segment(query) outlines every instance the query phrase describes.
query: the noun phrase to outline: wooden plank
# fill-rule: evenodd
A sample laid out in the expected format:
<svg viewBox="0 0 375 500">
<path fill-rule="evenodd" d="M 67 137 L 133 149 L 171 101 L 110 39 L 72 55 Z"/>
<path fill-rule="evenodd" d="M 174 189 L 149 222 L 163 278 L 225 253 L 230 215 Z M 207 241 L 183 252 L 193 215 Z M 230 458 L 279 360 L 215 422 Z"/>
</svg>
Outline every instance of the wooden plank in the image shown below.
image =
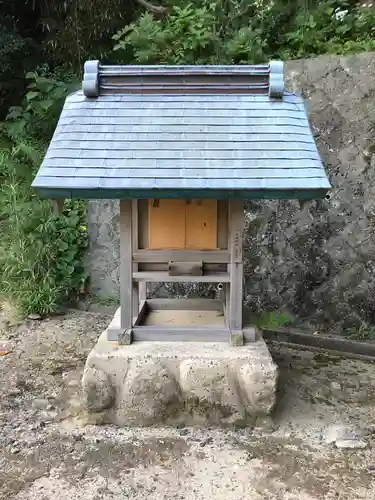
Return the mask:
<svg viewBox="0 0 375 500">
<path fill-rule="evenodd" d="M 138 263 L 138 271 L 146 272 L 153 271 L 165 272 L 169 272 L 169 263 L 152 263 L 148 262 L 146 263 Z M 227 264 L 223 264 L 203 263 L 203 274 L 211 274 L 221 272 L 227 272 Z"/>
<path fill-rule="evenodd" d="M 139 283 L 135 282 L 133 282 L 132 285 L 132 316 L 135 317 L 136 317 L 139 311 L 140 304 L 139 299 Z"/>
<path fill-rule="evenodd" d="M 138 283 L 138 287 L 139 297 L 138 295 L 139 304 L 141 305 L 142 302 L 147 300 L 147 283 L 145 282 L 140 282 Z"/>
<path fill-rule="evenodd" d="M 147 250 L 140 250 L 133 255 L 133 261 L 138 263 L 147 262 L 156 262 L 154 263 L 163 262 L 167 263 L 170 261 L 191 262 L 196 261 L 203 261 L 203 263 L 230 263 L 230 253 L 226 250 L 184 250 Z"/>
<path fill-rule="evenodd" d="M 243 286 L 243 261 L 242 238 L 244 223 L 244 203 L 240 200 L 231 200 L 229 204 L 229 239 L 228 243 L 231 250 L 230 277 L 229 302 L 229 310 L 227 314 L 229 328 L 235 332 L 235 340 L 238 345 L 238 336 L 237 332 L 242 330 Z"/>
<path fill-rule="evenodd" d="M 323 348 L 329 350 L 335 350 L 345 353 L 349 353 L 361 355 L 370 355 L 375 357 L 375 344 L 351 340 L 336 336 L 336 337 L 322 334 L 304 333 L 292 329 L 282 328 L 275 329 L 269 328 L 262 328 L 261 331 L 265 340 L 281 342 L 288 342 L 290 348 L 293 348 L 293 344 L 299 345 L 303 345 L 307 347 Z"/>
<path fill-rule="evenodd" d="M 335 357 L 357 359 L 370 362 L 375 362 L 375 357 L 371 355 L 366 355 L 348 352 L 341 350 L 334 350 L 301 344 L 287 342 L 276 340 L 272 340 L 266 339 L 267 345 L 271 347 L 271 350 L 273 346 L 284 347 L 295 350 L 299 350 L 315 352 L 327 357 Z"/>
<path fill-rule="evenodd" d="M 138 199 L 133 199 L 135 200 L 131 200 L 131 204 L 132 210 L 131 209 L 132 225 L 132 250 L 134 254 L 138 249 Z"/>
<path fill-rule="evenodd" d="M 133 325 L 136 326 L 140 325 L 145 318 L 147 314 L 148 310 L 149 311 L 147 302 L 145 299 L 141 304 L 140 302 L 139 311 L 137 315 L 138 316 L 133 317 Z"/>
<path fill-rule="evenodd" d="M 204 311 L 222 311 L 222 304 L 219 300 L 211 299 L 206 299 L 202 298 L 197 299 L 193 298 L 194 299 L 147 299 L 147 306 L 150 311 L 161 310 L 171 310 Z"/>
<path fill-rule="evenodd" d="M 132 256 L 138 249 L 138 201 L 139 200 L 135 199 L 131 201 L 132 205 Z M 133 318 L 136 317 L 139 311 L 140 304 L 139 299 L 139 284 L 132 282 L 132 310 Z M 138 264 L 133 262 L 132 269 L 133 273 L 134 272 L 138 271 Z"/>
<path fill-rule="evenodd" d="M 133 341 L 148 341 L 171 342 L 175 341 L 184 342 L 188 341 L 197 342 L 228 342 L 229 332 L 228 328 L 212 327 L 171 327 L 139 326 L 135 326 L 132 331 L 132 337 Z"/>
<path fill-rule="evenodd" d="M 119 334 L 118 343 L 124 345 L 129 345 L 133 342 L 132 341 L 133 334 L 131 329 L 126 329 L 128 330 L 124 330 Z"/>
<path fill-rule="evenodd" d="M 159 200 L 149 200 L 149 249 L 184 249 L 186 237 L 185 210 L 185 200 L 179 199 L 163 199 Z"/>
<path fill-rule="evenodd" d="M 211 200 L 191 200 L 185 205 L 186 211 L 186 220 L 185 224 L 186 230 L 185 248 L 194 250 L 217 249 L 217 201 L 213 199 Z"/>
<path fill-rule="evenodd" d="M 218 248 L 223 249 L 228 249 L 228 200 L 218 200 L 217 209 L 218 207 L 217 226 Z"/>
<path fill-rule="evenodd" d="M 179 276 L 183 275 L 196 276 L 203 276 L 203 261 L 191 262 L 182 262 L 170 261 L 168 265 L 168 272 L 170 276 Z"/>
<path fill-rule="evenodd" d="M 132 304 L 133 300 L 132 281 L 132 206 L 130 200 L 120 200 L 120 294 L 121 316 L 121 329 L 126 330 L 131 329 L 132 325 L 133 309 Z"/>
<path fill-rule="evenodd" d="M 223 293 L 223 299 L 224 305 L 223 303 L 224 315 L 225 323 L 228 328 L 229 326 L 229 311 L 230 307 L 229 303 L 230 291 L 230 283 L 224 283 L 223 286 L 224 295 Z"/>
<path fill-rule="evenodd" d="M 110 341 L 114 341 L 119 343 L 120 344 L 127 345 L 131 344 L 132 340 L 132 330 L 130 329 L 125 330 L 118 328 L 114 328 L 112 329 L 108 329 L 107 332 L 107 340 Z"/>
<path fill-rule="evenodd" d="M 145 199 L 139 199 L 138 202 L 138 245 L 139 249 L 147 249 L 149 246 L 149 209 L 148 211 L 149 200 Z"/>
<path fill-rule="evenodd" d="M 230 278 L 229 274 L 224 272 L 222 273 L 206 274 L 202 276 L 191 276 L 187 275 L 179 276 L 171 276 L 167 273 L 154 271 L 156 272 L 137 272 L 133 273 L 133 280 L 137 282 L 143 281 L 148 282 L 191 282 L 214 283 L 229 282 Z"/>
</svg>

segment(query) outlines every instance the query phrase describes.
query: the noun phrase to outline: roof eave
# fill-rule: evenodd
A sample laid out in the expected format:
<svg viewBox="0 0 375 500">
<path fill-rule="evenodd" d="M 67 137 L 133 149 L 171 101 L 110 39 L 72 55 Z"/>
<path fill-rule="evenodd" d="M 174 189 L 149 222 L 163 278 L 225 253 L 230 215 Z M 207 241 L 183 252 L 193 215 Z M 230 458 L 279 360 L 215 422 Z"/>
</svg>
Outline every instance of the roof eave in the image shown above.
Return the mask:
<svg viewBox="0 0 375 500">
<path fill-rule="evenodd" d="M 101 188 L 95 189 L 91 188 L 85 189 L 80 188 L 76 189 L 43 187 L 34 187 L 41 198 L 69 198 L 90 200 L 97 199 L 150 199 L 154 198 L 175 199 L 179 198 L 202 199 L 231 199 L 254 200 L 299 200 L 304 201 L 324 198 L 331 188 L 287 189 L 230 190 L 218 189 L 128 189 L 105 189 Z"/>
</svg>

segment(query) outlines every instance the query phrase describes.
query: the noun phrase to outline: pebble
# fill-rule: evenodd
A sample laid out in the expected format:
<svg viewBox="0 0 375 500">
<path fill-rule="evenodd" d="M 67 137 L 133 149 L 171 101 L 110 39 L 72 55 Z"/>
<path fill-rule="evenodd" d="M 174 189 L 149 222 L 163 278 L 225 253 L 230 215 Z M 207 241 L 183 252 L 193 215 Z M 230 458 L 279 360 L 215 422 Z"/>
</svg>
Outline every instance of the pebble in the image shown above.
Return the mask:
<svg viewBox="0 0 375 500">
<path fill-rule="evenodd" d="M 11 389 L 8 393 L 9 396 L 14 397 L 18 396 L 22 394 L 22 391 L 20 389 L 16 388 L 15 389 Z"/>
<path fill-rule="evenodd" d="M 189 434 L 189 430 L 186 428 L 184 428 L 179 431 L 180 436 L 184 436 Z"/>
<path fill-rule="evenodd" d="M 339 439 L 335 441 L 335 446 L 340 449 L 363 449 L 367 447 L 367 442 L 363 440 L 359 439 Z"/>
<path fill-rule="evenodd" d="M 10 453 L 13 454 L 19 454 L 21 450 L 19 449 L 21 448 L 14 447 L 12 449 L 11 447 Z"/>
<path fill-rule="evenodd" d="M 334 390 L 341 390 L 341 384 L 338 382 L 334 381 L 332 382 L 331 383 L 331 388 Z"/>
<path fill-rule="evenodd" d="M 42 318 L 42 316 L 36 313 L 32 313 L 27 316 L 27 318 L 30 320 L 34 320 L 32 321 L 41 320 Z"/>
<path fill-rule="evenodd" d="M 67 387 L 75 388 L 80 386 L 81 384 L 82 383 L 78 380 L 75 380 L 73 379 L 69 381 L 67 385 L 69 386 Z"/>
<path fill-rule="evenodd" d="M 203 447 L 213 442 L 213 438 L 212 437 L 208 437 L 208 438 L 201 442 L 200 441 L 200 446 Z"/>
<path fill-rule="evenodd" d="M 337 424 L 329 426 L 324 432 L 323 437 L 326 444 L 330 444 L 334 443 L 338 441 L 353 441 L 360 440 L 364 433 L 361 429 L 356 429 L 343 424 Z"/>
<path fill-rule="evenodd" d="M 41 417 L 43 420 L 45 424 L 53 422 L 58 417 L 58 413 L 54 411 L 42 411 L 41 413 Z"/>
<path fill-rule="evenodd" d="M 50 404 L 48 400 L 46 399 L 41 399 L 38 398 L 34 399 L 33 403 L 32 403 L 35 408 L 42 410 L 47 410 L 50 406 Z"/>
</svg>

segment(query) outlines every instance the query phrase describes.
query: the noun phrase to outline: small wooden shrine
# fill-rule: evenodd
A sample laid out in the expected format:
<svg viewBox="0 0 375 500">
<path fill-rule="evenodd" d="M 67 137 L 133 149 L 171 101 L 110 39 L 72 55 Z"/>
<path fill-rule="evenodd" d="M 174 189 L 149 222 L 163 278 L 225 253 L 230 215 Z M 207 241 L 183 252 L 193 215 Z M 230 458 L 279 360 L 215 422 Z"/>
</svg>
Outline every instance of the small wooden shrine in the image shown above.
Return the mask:
<svg viewBox="0 0 375 500">
<path fill-rule="evenodd" d="M 121 329 L 108 331 L 108 339 L 125 343 L 138 340 L 179 341 L 228 341 L 241 346 L 244 340 L 243 309 L 243 255 L 244 199 L 296 199 L 305 200 L 323 197 L 330 186 L 310 129 L 302 98 L 284 89 L 283 63 L 279 62 L 256 66 L 102 66 L 97 60 L 85 63 L 83 90 L 68 96 L 49 148 L 33 184 L 41 196 L 53 198 L 120 199 L 120 247 Z M 220 300 L 198 299 L 147 299 L 146 284 L 151 282 L 194 282 L 215 283 L 222 292 Z M 163 324 L 151 324 L 146 319 L 154 311 L 180 311 L 184 309 L 199 316 L 211 310 L 204 323 L 178 324 L 167 321 Z"/>
</svg>

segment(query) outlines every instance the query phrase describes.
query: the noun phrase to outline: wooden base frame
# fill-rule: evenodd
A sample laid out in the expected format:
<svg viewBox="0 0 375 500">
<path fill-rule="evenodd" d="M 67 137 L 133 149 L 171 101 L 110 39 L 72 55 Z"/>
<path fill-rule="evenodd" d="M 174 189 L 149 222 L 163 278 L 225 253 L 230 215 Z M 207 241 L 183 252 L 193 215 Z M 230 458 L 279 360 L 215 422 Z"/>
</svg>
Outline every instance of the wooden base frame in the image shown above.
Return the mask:
<svg viewBox="0 0 375 500">
<path fill-rule="evenodd" d="M 224 307 L 223 302 L 219 300 L 209 299 L 149 299 L 142 302 L 140 306 L 138 315 L 133 318 L 133 327 L 127 330 L 121 329 L 112 329 L 107 331 L 107 340 L 112 341 L 116 341 L 122 344 L 129 344 L 135 341 L 148 341 L 171 342 L 175 341 L 198 342 L 229 342 L 234 346 L 240 346 L 244 344 L 244 341 L 251 342 L 256 341 L 254 328 L 247 328 L 239 330 L 231 330 L 227 324 L 224 326 L 217 325 L 203 326 L 171 326 L 167 325 L 155 326 L 146 326 L 142 324 L 148 313 L 153 311 L 170 310 L 213 311 L 224 312 Z"/>
<path fill-rule="evenodd" d="M 218 300 L 208 299 L 149 299 L 144 301 L 140 305 L 138 315 L 133 318 L 133 327 L 127 331 L 123 329 L 114 329 L 108 330 L 107 339 L 127 344 L 132 341 L 184 341 L 223 342 L 228 341 L 230 334 L 229 329 L 225 326 L 215 325 L 194 327 L 173 325 L 149 326 L 141 325 L 149 312 L 163 310 L 212 311 L 223 312 L 222 302 Z"/>
</svg>

